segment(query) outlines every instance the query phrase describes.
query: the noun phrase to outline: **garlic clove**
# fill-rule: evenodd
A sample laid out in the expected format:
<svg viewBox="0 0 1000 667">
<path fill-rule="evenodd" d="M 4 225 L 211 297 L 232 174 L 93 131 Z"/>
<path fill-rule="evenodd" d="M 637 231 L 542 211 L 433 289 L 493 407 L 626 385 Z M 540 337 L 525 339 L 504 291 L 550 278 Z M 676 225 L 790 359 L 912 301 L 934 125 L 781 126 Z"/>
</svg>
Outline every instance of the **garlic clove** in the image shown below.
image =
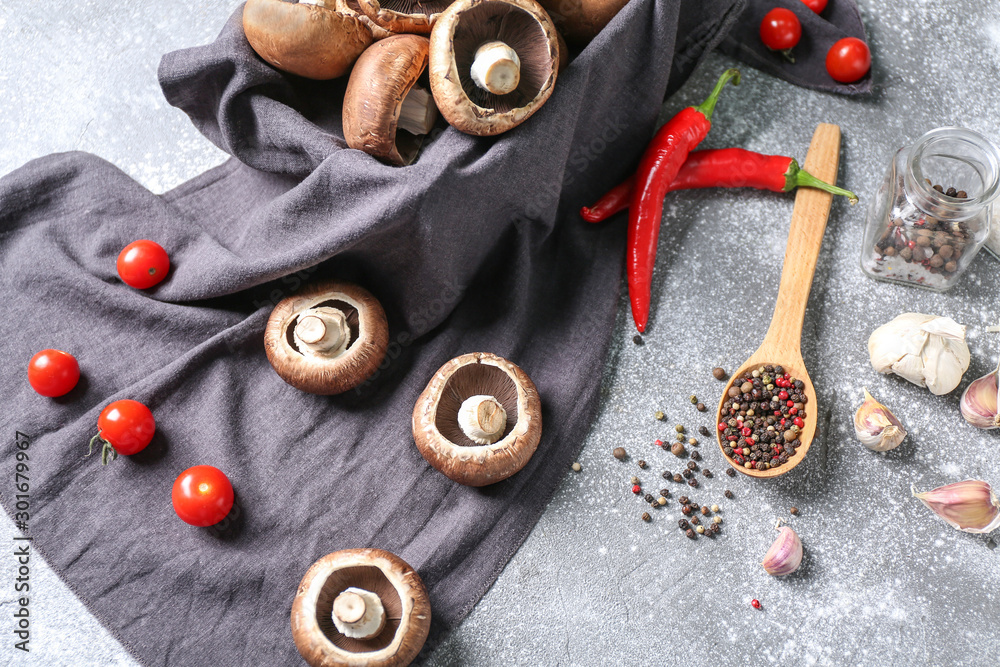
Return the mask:
<svg viewBox="0 0 1000 667">
<path fill-rule="evenodd" d="M 865 387 L 864 392 L 865 400 L 855 413 L 854 422 L 856 436 L 863 445 L 874 451 L 885 451 L 893 449 L 899 445 L 906 436 L 906 432 L 902 427 L 901 423 L 889 409 L 873 398 Z"/>
<path fill-rule="evenodd" d="M 987 482 L 971 479 L 936 488 L 930 491 L 918 493 L 911 486 L 911 493 L 930 509 L 955 528 L 969 533 L 988 533 L 1000 527 L 1000 503 Z"/>
<path fill-rule="evenodd" d="M 1000 402 L 1000 392 L 997 381 L 997 370 L 973 381 L 962 394 L 960 405 L 962 415 L 969 423 L 981 429 L 993 429 L 1000 428 L 1000 415 L 998 415 L 998 402 Z"/>
<path fill-rule="evenodd" d="M 957 387 L 971 359 L 965 339 L 965 327 L 949 318 L 917 313 L 904 313 L 878 328 L 870 336 L 868 346 L 871 364 L 879 373 L 893 373 L 938 395 L 949 393 Z"/>
<path fill-rule="evenodd" d="M 777 528 L 779 534 L 768 550 L 761 564 L 768 573 L 773 576 L 784 576 L 797 570 L 801 563 L 803 555 L 802 544 L 796 533 L 789 526 L 781 526 L 780 519 Z"/>
</svg>

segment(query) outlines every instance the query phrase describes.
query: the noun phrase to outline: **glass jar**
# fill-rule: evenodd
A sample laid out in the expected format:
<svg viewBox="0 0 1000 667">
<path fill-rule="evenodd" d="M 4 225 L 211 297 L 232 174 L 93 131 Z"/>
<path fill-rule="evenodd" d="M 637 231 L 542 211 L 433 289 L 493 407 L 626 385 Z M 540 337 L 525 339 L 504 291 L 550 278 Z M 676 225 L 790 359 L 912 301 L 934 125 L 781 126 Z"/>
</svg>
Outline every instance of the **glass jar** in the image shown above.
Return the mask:
<svg viewBox="0 0 1000 667">
<path fill-rule="evenodd" d="M 861 254 L 861 268 L 874 279 L 913 285 L 937 291 L 949 290 L 968 267 L 988 236 L 995 209 L 993 203 L 1000 191 L 1000 150 L 987 138 L 973 131 L 954 127 L 942 127 L 926 133 L 911 146 L 900 149 L 895 155 L 884 182 L 873 198 L 869 209 Z"/>
</svg>

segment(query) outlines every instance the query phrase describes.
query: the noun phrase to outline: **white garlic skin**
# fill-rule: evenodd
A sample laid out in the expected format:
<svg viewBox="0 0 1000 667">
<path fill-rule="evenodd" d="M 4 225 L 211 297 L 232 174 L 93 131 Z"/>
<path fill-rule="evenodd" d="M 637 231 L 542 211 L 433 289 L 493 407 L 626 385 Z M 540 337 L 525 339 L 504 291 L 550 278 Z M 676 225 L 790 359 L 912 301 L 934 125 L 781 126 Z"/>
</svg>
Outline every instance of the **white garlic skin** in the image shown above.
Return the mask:
<svg viewBox="0 0 1000 667">
<path fill-rule="evenodd" d="M 930 509 L 956 529 L 971 533 L 990 533 L 1000 526 L 1000 502 L 992 491 L 990 484 L 984 481 L 968 479 L 963 481 L 943 486 L 926 492 L 918 493 L 911 486 L 911 493 Z"/>
<path fill-rule="evenodd" d="M 965 340 L 965 327 L 946 317 L 914 313 L 904 313 L 878 328 L 871 334 L 868 343 L 871 364 L 877 372 L 895 374 L 919 386 L 928 388 L 935 395 L 947 394 L 957 388 L 972 358 Z"/>
<path fill-rule="evenodd" d="M 865 400 L 855 413 L 854 424 L 856 436 L 865 447 L 874 451 L 887 451 L 895 448 L 900 444 L 907 434 L 901 423 L 889 409 L 873 398 L 865 387 L 864 392 Z"/>
<path fill-rule="evenodd" d="M 796 533 L 789 526 L 779 526 L 779 535 L 772 544 L 761 563 L 767 573 L 773 576 L 782 576 L 790 574 L 798 569 L 802 561 L 803 551 L 800 539 Z"/>
<path fill-rule="evenodd" d="M 997 370 L 972 382 L 962 394 L 960 405 L 961 414 L 972 425 L 985 430 L 1000 428 L 1000 416 L 997 412 L 1000 401 L 1000 391 L 997 380 Z"/>
</svg>

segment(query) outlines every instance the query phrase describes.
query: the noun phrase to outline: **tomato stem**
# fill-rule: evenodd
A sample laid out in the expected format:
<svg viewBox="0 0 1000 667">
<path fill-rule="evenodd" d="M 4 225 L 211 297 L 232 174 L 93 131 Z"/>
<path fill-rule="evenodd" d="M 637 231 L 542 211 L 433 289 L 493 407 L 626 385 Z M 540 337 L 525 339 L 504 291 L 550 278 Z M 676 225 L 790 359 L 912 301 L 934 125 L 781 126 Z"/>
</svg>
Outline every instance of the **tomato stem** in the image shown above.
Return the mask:
<svg viewBox="0 0 1000 667">
<path fill-rule="evenodd" d="M 96 440 L 102 442 L 101 455 L 102 465 L 107 465 L 109 461 L 113 461 L 117 456 L 117 452 L 111 444 L 111 443 L 101 437 L 101 433 L 99 433 L 90 439 L 87 457 L 94 453 L 93 452 Z"/>
</svg>

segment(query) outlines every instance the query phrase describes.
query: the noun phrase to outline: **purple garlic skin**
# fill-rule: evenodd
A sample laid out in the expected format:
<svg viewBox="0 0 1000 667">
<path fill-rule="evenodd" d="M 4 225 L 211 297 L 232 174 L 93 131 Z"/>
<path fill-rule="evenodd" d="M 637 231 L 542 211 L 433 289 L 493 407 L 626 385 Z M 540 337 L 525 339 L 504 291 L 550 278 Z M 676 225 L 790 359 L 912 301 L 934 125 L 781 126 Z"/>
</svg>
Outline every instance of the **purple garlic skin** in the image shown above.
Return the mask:
<svg viewBox="0 0 1000 667">
<path fill-rule="evenodd" d="M 966 421 L 978 428 L 988 430 L 1000 428 L 1000 415 L 998 415 L 998 400 L 1000 400 L 1000 393 L 997 382 L 997 370 L 973 381 L 962 394 L 960 405 L 961 412 Z"/>
<path fill-rule="evenodd" d="M 1000 527 L 1000 502 L 992 491 L 990 484 L 984 481 L 971 479 L 940 487 L 926 492 L 919 493 L 911 489 L 914 496 L 930 509 L 956 529 L 972 533 L 988 533 Z"/>
<path fill-rule="evenodd" d="M 792 573 L 797 570 L 801 563 L 803 555 L 802 544 L 796 533 L 788 526 L 778 526 L 779 535 L 772 544 L 761 563 L 767 573 L 773 576 L 783 576 Z"/>
</svg>

